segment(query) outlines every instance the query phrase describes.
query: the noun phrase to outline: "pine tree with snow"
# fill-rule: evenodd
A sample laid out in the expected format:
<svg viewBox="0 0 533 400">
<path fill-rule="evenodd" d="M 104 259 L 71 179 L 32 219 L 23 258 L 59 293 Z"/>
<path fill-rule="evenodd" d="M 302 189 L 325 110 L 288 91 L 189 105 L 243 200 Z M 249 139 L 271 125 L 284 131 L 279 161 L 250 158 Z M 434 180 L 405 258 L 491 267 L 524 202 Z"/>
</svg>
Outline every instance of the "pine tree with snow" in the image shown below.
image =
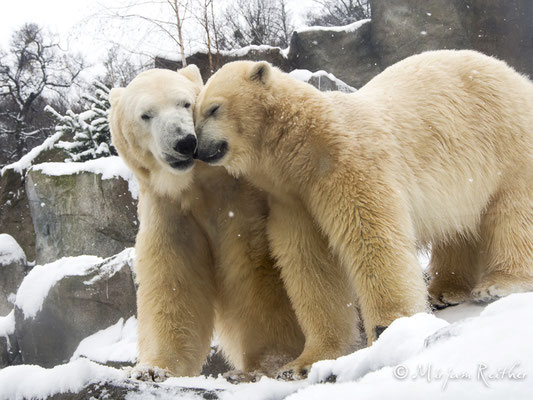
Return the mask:
<svg viewBox="0 0 533 400">
<path fill-rule="evenodd" d="M 85 111 L 79 113 L 75 113 L 70 109 L 63 116 L 49 106 L 45 109 L 57 120 L 56 132 L 62 132 L 67 137 L 73 137 L 72 141 L 60 141 L 56 146 L 65 150 L 70 158 L 67 161 L 79 162 L 118 154 L 112 144 L 108 120 L 108 116 L 110 105 L 108 97 L 110 89 L 100 82 L 96 81 L 92 84 L 95 88 L 94 95 L 81 95 L 86 104 Z"/>
</svg>

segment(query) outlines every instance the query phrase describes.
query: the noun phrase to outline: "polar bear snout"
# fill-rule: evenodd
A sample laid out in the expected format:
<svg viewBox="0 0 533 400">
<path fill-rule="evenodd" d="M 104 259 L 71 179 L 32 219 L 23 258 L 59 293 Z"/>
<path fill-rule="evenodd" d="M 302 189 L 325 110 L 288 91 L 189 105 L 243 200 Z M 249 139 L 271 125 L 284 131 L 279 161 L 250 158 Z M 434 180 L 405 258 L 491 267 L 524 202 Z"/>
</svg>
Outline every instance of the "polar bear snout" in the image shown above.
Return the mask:
<svg viewBox="0 0 533 400">
<path fill-rule="evenodd" d="M 214 164 L 221 160 L 226 154 L 228 150 L 228 143 L 224 140 L 220 141 L 213 141 L 205 142 L 201 141 L 198 146 L 198 150 L 196 154 L 195 153 L 195 158 L 210 164 Z"/>
<path fill-rule="evenodd" d="M 185 156 L 192 157 L 197 147 L 197 141 L 196 136 L 191 134 L 187 134 L 186 136 L 180 139 L 176 142 L 174 146 L 174 150 L 178 153 Z"/>
</svg>

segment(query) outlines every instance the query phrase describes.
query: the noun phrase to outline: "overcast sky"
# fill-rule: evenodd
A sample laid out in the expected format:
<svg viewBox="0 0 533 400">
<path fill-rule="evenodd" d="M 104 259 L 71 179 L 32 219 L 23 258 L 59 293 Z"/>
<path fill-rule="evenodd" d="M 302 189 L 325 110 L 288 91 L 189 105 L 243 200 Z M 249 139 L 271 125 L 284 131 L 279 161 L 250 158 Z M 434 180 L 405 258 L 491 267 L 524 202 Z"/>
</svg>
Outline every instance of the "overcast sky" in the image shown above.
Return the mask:
<svg viewBox="0 0 533 400">
<path fill-rule="evenodd" d="M 91 63 L 96 63 L 101 60 L 105 52 L 104 48 L 109 47 L 112 40 L 129 46 L 133 48 L 140 48 L 147 42 L 146 33 L 136 29 L 136 25 L 131 24 L 120 28 L 118 21 L 104 22 L 102 29 L 102 19 L 98 19 L 94 16 L 101 14 L 102 4 L 109 6 L 121 6 L 127 4 L 132 0 L 104 0 L 100 1 L 60 0 L 3 0 L 2 9 L 0 13 L 0 47 L 5 48 L 8 44 L 12 32 L 26 22 L 34 22 L 60 37 L 62 46 L 66 48 L 84 53 Z M 313 4 L 313 0 L 288 0 L 296 26 L 302 26 L 304 12 Z M 162 53 L 167 56 L 171 48 L 156 49 L 156 44 L 151 44 L 152 53 Z M 217 0 L 218 3 L 232 1 L 230 0 Z M 166 41 L 159 40 L 155 43 L 161 43 Z M 189 47 L 195 47 L 191 42 Z"/>
</svg>

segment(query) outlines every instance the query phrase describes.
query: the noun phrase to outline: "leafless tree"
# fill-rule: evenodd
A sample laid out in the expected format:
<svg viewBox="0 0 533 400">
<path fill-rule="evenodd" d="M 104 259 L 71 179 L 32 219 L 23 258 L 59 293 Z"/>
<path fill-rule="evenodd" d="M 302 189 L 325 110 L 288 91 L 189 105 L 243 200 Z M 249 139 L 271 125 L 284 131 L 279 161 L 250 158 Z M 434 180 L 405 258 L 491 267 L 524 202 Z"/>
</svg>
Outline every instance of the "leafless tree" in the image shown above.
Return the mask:
<svg viewBox="0 0 533 400">
<path fill-rule="evenodd" d="M 216 22 L 215 14 L 214 9 L 214 0 L 211 0 L 210 4 L 211 8 L 211 20 L 212 30 L 214 35 L 216 51 L 216 67 L 217 69 L 221 67 L 220 53 L 219 32 L 219 27 Z"/>
<path fill-rule="evenodd" d="M 228 7 L 225 13 L 225 18 L 228 27 L 227 40 L 228 44 L 232 47 L 243 47 L 249 45 L 258 45 L 265 44 L 286 47 L 292 30 L 289 14 L 286 5 L 286 0 L 237 0 Z"/>
<path fill-rule="evenodd" d="M 132 54 L 126 54 L 124 50 L 117 45 L 113 45 L 107 52 L 107 56 L 103 63 L 105 70 L 105 75 L 96 79 L 109 87 L 125 87 L 138 73 L 150 67 L 146 63 L 139 60 L 136 63 L 132 58 Z"/>
<path fill-rule="evenodd" d="M 108 17 L 121 20 L 135 20 L 145 22 L 176 44 L 183 66 L 186 66 L 184 27 L 185 22 L 191 15 L 192 0 L 132 0 L 127 3 L 118 7 L 105 7 L 104 17 Z"/>
<path fill-rule="evenodd" d="M 367 0 L 313 0 L 320 8 L 307 14 L 307 22 L 309 25 L 330 26 L 340 26 L 345 25 L 364 19 L 369 18 L 371 13 L 369 1 Z"/>
<path fill-rule="evenodd" d="M 279 44 L 283 47 L 287 47 L 289 45 L 291 36 L 293 31 L 294 31 L 294 27 L 290 20 L 292 20 L 290 11 L 288 9 L 286 0 L 278 0 L 278 16 L 275 20 L 278 25 L 279 35 L 282 39 Z"/>
<path fill-rule="evenodd" d="M 214 8 L 214 0 L 196 0 L 194 9 L 197 22 L 201 26 L 205 33 L 204 38 L 207 51 L 209 65 L 211 73 L 220 67 L 220 57 L 219 34 L 219 29 L 216 18 Z M 214 54 L 216 58 L 212 58 Z"/>
<path fill-rule="evenodd" d="M 84 60 L 79 56 L 73 56 L 62 50 L 57 42 L 43 33 L 42 29 L 36 24 L 25 24 L 13 34 L 8 51 L 1 51 L 0 56 L 0 120 L 0 134 L 16 136 L 16 145 L 13 154 L 7 158 L 21 157 L 25 149 L 26 138 L 39 134 L 42 127 L 38 124 L 32 123 L 31 118 L 35 119 L 35 113 L 42 113 L 43 98 L 50 98 L 64 95 L 66 89 L 70 88 L 78 79 L 81 72 L 84 68 Z"/>
</svg>

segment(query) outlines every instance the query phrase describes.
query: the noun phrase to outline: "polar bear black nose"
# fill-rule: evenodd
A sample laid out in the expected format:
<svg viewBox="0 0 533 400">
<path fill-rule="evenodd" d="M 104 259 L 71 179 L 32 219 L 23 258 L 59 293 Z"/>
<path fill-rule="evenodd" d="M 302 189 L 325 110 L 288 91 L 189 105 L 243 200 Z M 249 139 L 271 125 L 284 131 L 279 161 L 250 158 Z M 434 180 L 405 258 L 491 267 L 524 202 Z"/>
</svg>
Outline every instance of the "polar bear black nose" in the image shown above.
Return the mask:
<svg viewBox="0 0 533 400">
<path fill-rule="evenodd" d="M 177 152 L 183 155 L 192 156 L 197 146 L 197 140 L 195 135 L 189 134 L 177 142 L 174 148 Z"/>
</svg>

